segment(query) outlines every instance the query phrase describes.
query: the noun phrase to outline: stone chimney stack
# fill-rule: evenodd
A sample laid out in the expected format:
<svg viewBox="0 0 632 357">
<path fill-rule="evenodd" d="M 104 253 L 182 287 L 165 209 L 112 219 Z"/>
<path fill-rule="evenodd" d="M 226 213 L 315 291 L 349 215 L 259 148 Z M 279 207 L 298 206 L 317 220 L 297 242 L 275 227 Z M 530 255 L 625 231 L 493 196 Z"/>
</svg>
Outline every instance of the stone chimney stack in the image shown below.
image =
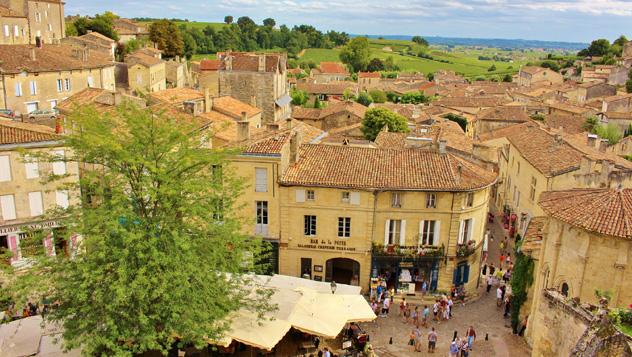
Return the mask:
<svg viewBox="0 0 632 357">
<path fill-rule="evenodd" d="M 244 120 L 237 122 L 237 137 L 238 141 L 245 141 L 249 139 L 249 122 L 247 121 L 242 121 Z"/>
<path fill-rule="evenodd" d="M 587 137 L 587 145 L 590 147 L 595 148 L 598 137 L 596 134 L 588 134 Z"/>
<path fill-rule="evenodd" d="M 211 112 L 212 110 L 213 105 L 211 96 L 210 95 L 210 91 L 208 87 L 207 86 L 204 90 L 204 112 L 207 113 Z"/>
<path fill-rule="evenodd" d="M 250 99 L 251 99 L 250 101 L 250 105 L 253 107 L 257 107 L 256 96 L 254 95 L 252 95 Z"/>
<path fill-rule="evenodd" d="M 31 48 L 30 57 L 31 60 L 34 61 L 36 60 L 36 50 L 35 48 Z"/>
<path fill-rule="evenodd" d="M 265 72 L 265 67 L 266 57 L 267 56 L 259 54 L 261 55 L 258 55 L 258 71 L 261 72 Z"/>
<path fill-rule="evenodd" d="M 290 117 L 289 116 L 286 120 L 286 126 L 288 130 L 291 130 L 292 128 L 292 118 Z"/>
<path fill-rule="evenodd" d="M 599 145 L 599 151 L 604 152 L 605 152 L 609 142 L 608 139 L 601 139 Z"/>
<path fill-rule="evenodd" d="M 443 155 L 444 154 L 446 154 L 447 140 L 443 139 L 440 139 L 439 142 L 439 153 Z"/>
</svg>

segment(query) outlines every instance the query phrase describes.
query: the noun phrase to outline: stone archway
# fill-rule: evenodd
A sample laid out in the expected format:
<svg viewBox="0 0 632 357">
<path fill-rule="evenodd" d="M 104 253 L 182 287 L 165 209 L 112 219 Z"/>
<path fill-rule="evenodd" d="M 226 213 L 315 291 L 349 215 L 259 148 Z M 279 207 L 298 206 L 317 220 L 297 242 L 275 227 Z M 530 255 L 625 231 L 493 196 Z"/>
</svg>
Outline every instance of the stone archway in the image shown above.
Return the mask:
<svg viewBox="0 0 632 357">
<path fill-rule="evenodd" d="M 333 258 L 326 261 L 326 281 L 334 281 L 337 283 L 353 285 L 359 286 L 360 263 L 352 259 L 346 258 Z"/>
</svg>

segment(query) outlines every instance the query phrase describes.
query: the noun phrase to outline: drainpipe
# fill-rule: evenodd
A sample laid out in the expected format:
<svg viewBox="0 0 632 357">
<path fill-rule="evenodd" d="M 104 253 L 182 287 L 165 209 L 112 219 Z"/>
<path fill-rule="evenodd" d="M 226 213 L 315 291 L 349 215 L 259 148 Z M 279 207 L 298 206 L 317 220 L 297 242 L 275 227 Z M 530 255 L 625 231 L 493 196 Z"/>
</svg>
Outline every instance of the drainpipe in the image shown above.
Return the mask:
<svg viewBox="0 0 632 357">
<path fill-rule="evenodd" d="M 371 239 L 369 251 L 370 253 L 370 261 L 369 282 L 368 280 L 369 286 L 368 290 L 370 294 L 370 292 L 371 276 L 373 268 L 373 264 L 372 247 L 374 242 L 376 223 L 377 198 L 379 191 L 374 191 L 373 194 L 373 201 L 372 220 Z"/>
<path fill-rule="evenodd" d="M 2 79 L 3 93 L 4 103 L 5 109 L 10 109 L 8 108 L 7 97 L 6 82 L 5 80 L 6 76 L 4 75 L 2 75 Z"/>
</svg>

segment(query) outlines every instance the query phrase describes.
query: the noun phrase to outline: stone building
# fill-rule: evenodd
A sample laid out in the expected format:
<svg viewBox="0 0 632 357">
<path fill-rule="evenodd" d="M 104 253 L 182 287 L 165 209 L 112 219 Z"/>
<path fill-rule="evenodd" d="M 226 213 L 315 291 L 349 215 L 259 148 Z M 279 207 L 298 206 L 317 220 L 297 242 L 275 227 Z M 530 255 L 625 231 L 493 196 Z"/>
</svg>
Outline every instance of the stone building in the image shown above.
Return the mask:
<svg viewBox="0 0 632 357">
<path fill-rule="evenodd" d="M 501 211 L 515 213 L 517 217 L 514 223 L 515 232 L 523 234 L 530 219 L 545 214 L 537 202 L 544 191 L 570 189 L 575 187 L 594 188 L 616 187 L 620 184 L 632 186 L 632 163 L 618 156 L 605 152 L 606 143 L 599 140 L 597 136 L 584 133 L 570 135 L 542 127 L 533 121 L 502 128 L 481 137 L 481 142 L 498 149 L 499 183 L 495 189 L 497 210 Z"/>
<path fill-rule="evenodd" d="M 467 291 L 475 290 L 491 185 L 495 182 L 496 174 L 445 151 L 443 146 L 439 151 L 414 149 L 393 150 L 340 145 L 304 145 L 289 158 L 294 161 L 280 179 L 281 228 L 280 249 L 280 273 L 295 276 L 308 276 L 313 280 L 332 281 L 361 286 L 365 292 L 374 277 L 386 277 L 388 284 L 400 293 L 420 292 L 422 280 L 427 282 L 430 290 L 449 290 L 452 285 L 464 285 Z M 439 176 L 433 174 L 438 168 L 447 174 Z"/>
<path fill-rule="evenodd" d="M 326 131 L 351 125 L 361 123 L 364 117 L 367 107 L 352 101 L 344 102 L 332 102 L 325 108 L 311 108 L 293 107 L 292 117 L 322 130 Z"/>
<path fill-rule="evenodd" d="M 0 4 L 0 32 L 0 44 L 28 44 L 30 40 L 29 37 L 29 30 L 27 17 L 9 8 Z"/>
<path fill-rule="evenodd" d="M 37 230 L 41 228 L 61 228 L 59 222 L 44 218 L 45 211 L 58 207 L 65 208 L 79 202 L 79 190 L 68 188 L 66 184 L 78 184 L 78 163 L 60 161 L 69 154 L 60 141 L 54 130 L 45 126 L 2 120 L 0 124 L 0 250 L 6 249 L 13 254 L 9 262 L 15 266 L 27 265 L 28 251 L 23 250 L 20 241 L 32 234 L 28 229 Z M 73 243 L 49 236 L 44 239 L 44 245 L 50 254 L 66 254 Z M 34 153 L 47 153 L 61 159 L 51 162 L 45 162 L 33 157 Z M 45 179 L 51 174 L 68 176 L 59 181 L 50 182 Z"/>
<path fill-rule="evenodd" d="M 576 103 L 583 104 L 588 101 L 598 98 L 603 97 L 607 97 L 616 95 L 617 91 L 616 86 L 604 83 L 596 82 L 589 82 L 580 84 L 577 93 L 577 98 Z"/>
<path fill-rule="evenodd" d="M 119 18 L 114 20 L 114 28 L 119 36 L 119 42 L 126 43 L 133 39 L 135 40 L 145 38 L 147 38 L 149 34 L 148 30 L 143 26 L 131 20 L 123 18 Z"/>
<path fill-rule="evenodd" d="M 563 83 L 564 79 L 562 75 L 550 69 L 546 68 L 531 66 L 525 66 L 520 69 L 518 76 L 518 86 L 532 86 L 536 84 L 546 84 L 551 85 L 556 84 Z"/>
<path fill-rule="evenodd" d="M 153 92 L 166 89 L 166 67 L 165 62 L 159 58 L 142 53 L 136 53 L 136 52 L 126 57 L 128 81 L 129 90 L 136 92 Z"/>
<path fill-rule="evenodd" d="M 470 136 L 476 138 L 476 137 L 504 127 L 518 123 L 523 123 L 529 121 L 530 119 L 524 106 L 500 106 L 486 109 L 478 113 L 470 123 L 469 129 L 471 130 Z"/>
<path fill-rule="evenodd" d="M 58 41 L 65 37 L 64 1 L 59 0 L 0 0 L 0 12 L 8 15 L 0 15 L 0 25 L 2 25 L 4 38 L 0 43 L 5 44 L 14 44 L 18 43 L 27 44 L 36 44 L 37 39 L 47 44 L 58 43 Z M 18 22 L 18 18 L 26 18 L 27 26 L 25 31 L 23 19 Z M 12 37 L 12 42 L 6 41 Z M 6 35 L 8 31 L 11 35 Z"/>
<path fill-rule="evenodd" d="M 224 96 L 231 96 L 245 103 L 255 106 L 263 111 L 262 119 L 265 124 L 278 122 L 290 117 L 290 104 L 291 100 L 287 83 L 287 61 L 286 54 L 279 54 L 267 53 L 263 54 L 247 53 L 237 53 L 230 52 L 220 54 L 220 59 L 222 63 L 219 73 L 219 95 Z"/>
<path fill-rule="evenodd" d="M 69 45 L 44 45 L 40 47 L 32 45 L 0 45 L 0 61 L 2 65 L 0 69 L 1 84 L 0 107 L 14 110 L 18 114 L 26 114 L 38 109 L 48 109 L 55 108 L 58 103 L 70 96 L 88 87 L 115 90 L 114 64 L 107 55 L 87 49 L 81 50 Z"/>
<path fill-rule="evenodd" d="M 380 85 L 381 79 L 381 74 L 378 72 L 358 72 L 358 85 L 360 91 L 368 91 Z"/>
<path fill-rule="evenodd" d="M 186 64 L 182 63 L 177 60 L 165 61 L 166 78 L 166 82 L 168 87 L 173 88 L 182 88 L 185 86 L 186 76 Z"/>
<path fill-rule="evenodd" d="M 80 36 L 74 36 L 63 38 L 61 41 L 62 44 L 68 44 L 77 47 L 78 49 L 82 49 L 86 48 L 92 51 L 98 51 L 102 52 L 110 57 L 110 59 L 114 61 L 117 44 L 114 40 L 107 37 L 97 32 L 88 32 L 87 34 Z"/>
<path fill-rule="evenodd" d="M 324 61 L 320 62 L 318 67 L 311 70 L 310 72 L 310 76 L 315 83 L 324 83 L 344 81 L 351 75 L 343 63 L 335 62 L 328 62 Z"/>
<path fill-rule="evenodd" d="M 529 314 L 530 318 L 525 336 L 534 348 L 534 356 L 543 356 L 567 354 L 590 323 L 590 318 L 569 314 L 568 306 L 560 310 L 552 296 L 557 294 L 562 299 L 577 298 L 580 303 L 597 305 L 599 301 L 595 294 L 595 290 L 608 291 L 612 294 L 609 304 L 614 307 L 627 307 L 632 296 L 630 292 L 631 273 L 627 268 L 631 247 L 632 231 L 628 223 L 630 214 L 629 209 L 632 202 L 632 189 L 612 189 L 576 189 L 545 192 L 540 197 L 539 203 L 545 214 L 539 248 L 535 254 L 536 264 L 534 271 L 533 302 L 523 305 L 523 314 Z M 559 326 L 563 326 L 564 334 L 560 334 Z"/>
</svg>

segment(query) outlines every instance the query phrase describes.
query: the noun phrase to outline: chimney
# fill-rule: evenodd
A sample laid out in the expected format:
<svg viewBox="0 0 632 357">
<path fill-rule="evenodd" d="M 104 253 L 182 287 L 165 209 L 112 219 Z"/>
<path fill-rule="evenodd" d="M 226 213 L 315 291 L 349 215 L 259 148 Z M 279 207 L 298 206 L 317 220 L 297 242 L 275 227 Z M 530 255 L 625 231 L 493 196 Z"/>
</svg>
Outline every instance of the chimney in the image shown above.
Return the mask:
<svg viewBox="0 0 632 357">
<path fill-rule="evenodd" d="M 34 61 L 36 60 L 36 50 L 35 48 L 31 48 L 30 57 L 31 60 Z"/>
<path fill-rule="evenodd" d="M 247 121 L 241 121 L 237 122 L 237 137 L 238 141 L 245 141 L 249 139 L 249 122 Z"/>
<path fill-rule="evenodd" d="M 250 105 L 253 107 L 257 107 L 256 96 L 254 95 L 252 95 L 250 99 L 251 99 L 250 101 Z"/>
<path fill-rule="evenodd" d="M 58 116 L 55 121 L 55 133 L 58 134 L 62 134 L 63 132 L 63 128 L 61 122 L 61 120 Z"/>
<path fill-rule="evenodd" d="M 292 118 L 290 117 L 289 116 L 286 120 L 286 126 L 288 130 L 291 130 L 292 128 Z"/>
<path fill-rule="evenodd" d="M 302 140 L 302 135 L 301 131 L 296 131 L 292 136 L 290 140 L 290 164 L 292 164 L 298 161 L 299 159 L 299 150 Z"/>
<path fill-rule="evenodd" d="M 593 162 L 590 158 L 586 156 L 582 156 L 580 163 L 580 172 L 583 174 L 588 174 L 592 173 L 593 169 Z"/>
<path fill-rule="evenodd" d="M 258 55 L 258 71 L 261 72 L 265 72 L 265 64 L 266 56 L 264 55 Z"/>
<path fill-rule="evenodd" d="M 439 142 L 439 153 L 442 154 L 446 154 L 446 152 L 447 140 L 443 139 L 440 139 Z"/>
<path fill-rule="evenodd" d="M 267 129 L 271 131 L 278 131 L 280 128 L 278 123 L 268 123 L 270 124 L 266 124 Z"/>
<path fill-rule="evenodd" d="M 601 139 L 599 145 L 599 151 L 604 152 L 605 152 L 609 142 L 608 139 Z"/>
<path fill-rule="evenodd" d="M 89 49 L 86 47 L 84 47 L 82 54 L 82 59 L 85 63 L 86 62 L 88 61 L 89 53 Z"/>
<path fill-rule="evenodd" d="M 246 122 L 248 121 L 248 117 L 247 112 L 243 111 L 241 113 L 241 121 L 246 121 Z"/>
<path fill-rule="evenodd" d="M 595 148 L 598 137 L 596 134 L 588 134 L 587 137 L 587 145 L 590 147 Z"/>
<path fill-rule="evenodd" d="M 211 96 L 210 95 L 210 91 L 208 87 L 204 88 L 204 103 L 205 107 L 204 108 L 204 112 L 207 113 L 211 112 L 212 110 L 213 105 Z"/>
</svg>

